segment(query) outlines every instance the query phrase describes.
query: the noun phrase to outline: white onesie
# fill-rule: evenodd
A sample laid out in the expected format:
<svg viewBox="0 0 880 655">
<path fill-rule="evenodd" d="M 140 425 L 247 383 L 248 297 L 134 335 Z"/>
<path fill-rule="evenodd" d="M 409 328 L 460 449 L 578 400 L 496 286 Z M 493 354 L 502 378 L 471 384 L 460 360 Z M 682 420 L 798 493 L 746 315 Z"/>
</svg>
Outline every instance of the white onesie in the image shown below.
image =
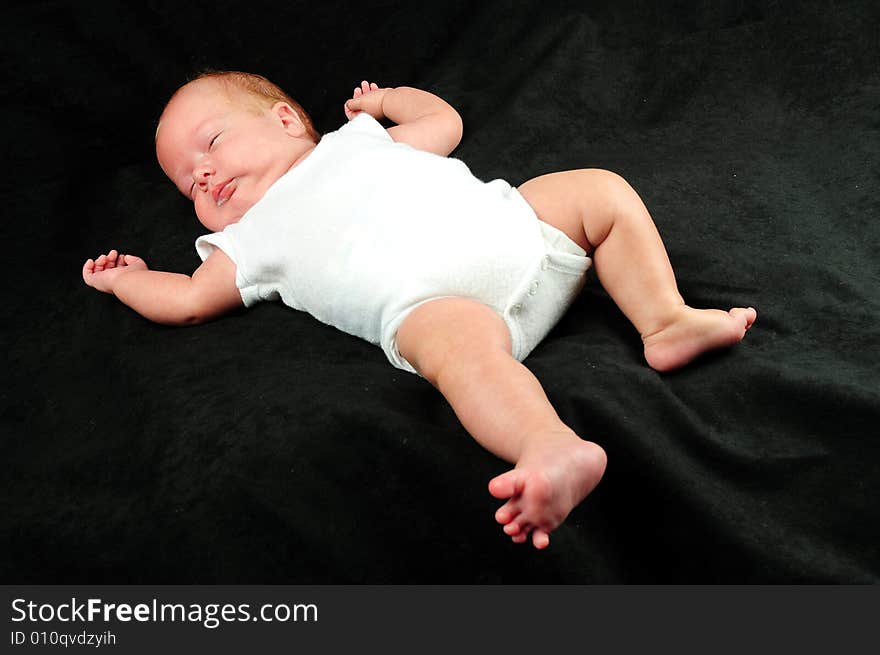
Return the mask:
<svg viewBox="0 0 880 655">
<path fill-rule="evenodd" d="M 404 318 L 418 305 L 439 297 L 471 297 L 493 308 L 510 328 L 514 356 L 521 362 L 556 323 L 580 289 L 591 261 L 583 250 L 559 230 L 539 220 L 530 206 L 510 184 L 500 179 L 485 183 L 475 177 L 463 162 L 396 143 L 378 121 L 363 112 L 337 131 L 324 135 L 315 149 L 299 164 L 282 176 L 238 222 L 196 240 L 196 250 L 203 261 L 219 246 L 236 264 L 236 282 L 245 305 L 279 298 L 290 307 L 310 313 L 321 321 L 380 346 L 395 367 L 416 372 L 397 350 L 396 333 Z"/>
</svg>

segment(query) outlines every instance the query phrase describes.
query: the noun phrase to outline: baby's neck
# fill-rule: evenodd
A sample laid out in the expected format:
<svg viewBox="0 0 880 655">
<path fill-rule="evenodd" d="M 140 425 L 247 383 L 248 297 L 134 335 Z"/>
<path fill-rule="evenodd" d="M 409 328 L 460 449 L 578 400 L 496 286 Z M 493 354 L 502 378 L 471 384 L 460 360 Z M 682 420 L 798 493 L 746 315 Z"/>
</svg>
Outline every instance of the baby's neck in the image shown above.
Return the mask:
<svg viewBox="0 0 880 655">
<path fill-rule="evenodd" d="M 317 145 L 311 142 L 309 142 L 310 145 L 297 157 L 288 170 L 291 170 L 297 166 L 301 163 L 313 152 Z"/>
</svg>

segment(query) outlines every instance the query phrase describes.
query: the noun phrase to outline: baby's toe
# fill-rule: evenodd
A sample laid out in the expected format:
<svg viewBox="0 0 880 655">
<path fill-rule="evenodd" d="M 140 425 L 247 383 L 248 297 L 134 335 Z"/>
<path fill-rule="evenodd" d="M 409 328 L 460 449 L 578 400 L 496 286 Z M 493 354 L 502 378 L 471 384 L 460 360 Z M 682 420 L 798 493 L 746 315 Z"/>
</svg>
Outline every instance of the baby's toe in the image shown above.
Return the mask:
<svg viewBox="0 0 880 655">
<path fill-rule="evenodd" d="M 523 491 L 525 482 L 523 477 L 517 469 L 512 469 L 495 477 L 489 482 L 488 489 L 491 495 L 496 498 L 509 498 L 520 495 Z"/>
<path fill-rule="evenodd" d="M 517 517 L 521 511 L 517 504 L 510 500 L 497 510 L 495 514 L 495 518 L 498 523 L 505 524 L 509 523 Z"/>
<path fill-rule="evenodd" d="M 521 534 L 526 535 L 531 531 L 533 527 L 531 524 L 524 520 L 521 515 L 514 520 L 504 525 L 502 529 L 507 535 L 512 536 Z"/>
<path fill-rule="evenodd" d="M 525 533 L 521 533 L 511 537 L 512 541 L 519 544 L 524 543 L 527 539 L 527 534 Z"/>
<path fill-rule="evenodd" d="M 532 538 L 533 544 L 536 549 L 543 549 L 549 546 L 550 540 L 549 535 L 546 531 L 536 528 L 532 534 Z"/>
<path fill-rule="evenodd" d="M 728 312 L 731 317 L 733 317 L 740 325 L 744 332 L 749 329 L 756 319 L 756 310 L 750 307 L 748 308 L 733 308 Z"/>
</svg>

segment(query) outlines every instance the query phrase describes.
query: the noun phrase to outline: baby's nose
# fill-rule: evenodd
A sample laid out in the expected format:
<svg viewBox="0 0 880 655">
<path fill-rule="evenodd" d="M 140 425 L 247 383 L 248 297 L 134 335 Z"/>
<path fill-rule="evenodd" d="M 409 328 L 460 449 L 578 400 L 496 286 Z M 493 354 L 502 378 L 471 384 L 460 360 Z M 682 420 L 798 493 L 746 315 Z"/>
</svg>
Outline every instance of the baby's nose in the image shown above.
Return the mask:
<svg viewBox="0 0 880 655">
<path fill-rule="evenodd" d="M 199 166 L 194 172 L 193 177 L 197 185 L 201 187 L 205 187 L 215 172 L 213 168 L 209 166 Z"/>
</svg>

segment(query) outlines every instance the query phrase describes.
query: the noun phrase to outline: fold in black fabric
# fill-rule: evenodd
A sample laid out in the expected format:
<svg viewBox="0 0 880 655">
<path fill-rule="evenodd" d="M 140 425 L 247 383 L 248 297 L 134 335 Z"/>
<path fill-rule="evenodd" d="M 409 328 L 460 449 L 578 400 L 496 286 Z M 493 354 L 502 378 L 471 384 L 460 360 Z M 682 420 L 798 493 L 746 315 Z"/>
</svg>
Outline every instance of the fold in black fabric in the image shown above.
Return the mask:
<svg viewBox="0 0 880 655">
<path fill-rule="evenodd" d="M 8 2 L 0 20 L 5 268 L 3 336 L 7 359 L 2 406 L 2 512 L 0 579 L 7 583 L 860 583 L 880 581 L 878 318 L 878 211 L 880 96 L 878 11 L 874 2 L 770 2 L 731 0 L 717 3 L 547 2 L 342 3 Z M 610 465 L 600 486 L 554 534 L 547 552 L 511 543 L 496 524 L 486 482 L 509 466 L 482 449 L 466 434 L 441 396 L 422 379 L 391 368 L 380 350 L 279 304 L 266 304 L 193 329 L 158 327 L 81 282 L 83 261 L 113 248 L 143 256 L 153 268 L 191 273 L 198 264 L 192 242 L 204 230 L 155 162 L 152 136 L 161 107 L 176 87 L 201 68 L 250 70 L 282 85 L 311 112 L 320 131 L 336 130 L 345 120 L 341 105 L 361 79 L 430 89 L 453 104 L 464 118 L 465 136 L 456 153 L 482 179 L 504 178 L 515 185 L 546 172 L 595 166 L 620 172 L 640 193 L 661 231 L 685 298 L 697 307 L 756 306 L 760 317 L 742 345 L 663 376 L 645 366 L 640 339 L 592 275 L 577 303 L 527 360 L 566 423 L 607 450 Z"/>
</svg>

